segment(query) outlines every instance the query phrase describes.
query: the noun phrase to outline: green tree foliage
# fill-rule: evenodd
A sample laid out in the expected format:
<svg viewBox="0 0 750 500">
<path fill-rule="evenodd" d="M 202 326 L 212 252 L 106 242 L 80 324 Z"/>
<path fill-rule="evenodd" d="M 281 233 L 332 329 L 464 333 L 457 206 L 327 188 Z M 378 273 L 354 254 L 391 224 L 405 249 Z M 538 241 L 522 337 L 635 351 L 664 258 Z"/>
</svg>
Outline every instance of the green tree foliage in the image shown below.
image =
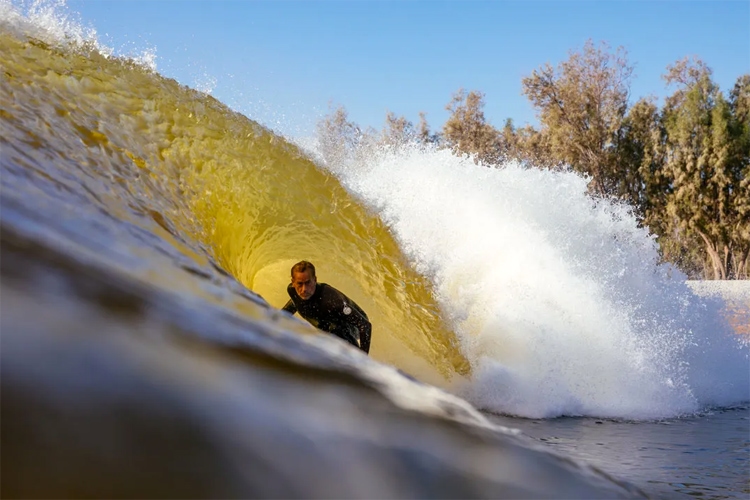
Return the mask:
<svg viewBox="0 0 750 500">
<path fill-rule="evenodd" d="M 503 148 L 498 131 L 487 122 L 484 115 L 484 94 L 476 91 L 468 92 L 460 89 L 445 108 L 452 113 L 443 126 L 443 137 L 444 145 L 461 153 L 474 155 L 475 159 L 488 165 L 500 162 L 504 157 Z"/>
<path fill-rule="evenodd" d="M 507 158 L 516 159 L 527 165 L 542 168 L 558 168 L 563 167 L 563 162 L 555 158 L 552 152 L 550 137 L 545 131 L 538 131 L 531 126 L 527 125 L 521 128 L 515 128 L 511 119 L 507 119 L 505 125 L 501 132 L 502 137 L 501 140 L 504 147 Z"/>
<path fill-rule="evenodd" d="M 529 125 L 517 129 L 509 118 L 499 131 L 484 118 L 484 93 L 459 89 L 445 108 L 451 113 L 440 134 L 432 133 L 423 112 L 417 127 L 405 118 L 388 112 L 382 131 L 362 130 L 349 120 L 343 107 L 336 109 L 318 125 L 322 153 L 327 162 L 354 158 L 366 162 L 374 146 L 399 147 L 408 142 L 434 145 L 472 156 L 484 165 L 499 165 L 507 159 L 516 159 L 530 166 L 542 168 L 571 168 L 590 177 L 589 189 L 593 195 L 619 198 L 631 203 L 639 220 L 657 236 L 663 259 L 676 264 L 692 278 L 748 279 L 750 270 L 750 75 L 741 75 L 726 99 L 711 77 L 711 70 L 700 60 L 683 59 L 668 67 L 664 79 L 675 88 L 660 110 L 652 98 L 642 98 L 629 107 L 629 83 L 633 70 L 622 47 L 611 53 L 606 42 L 596 46 L 589 40 L 580 52 L 574 52 L 555 69 L 547 64 L 522 81 L 524 92 L 536 108 L 542 126 L 538 130 Z"/>
<path fill-rule="evenodd" d="M 629 200 L 645 223 L 656 228 L 660 227 L 660 215 L 663 211 L 666 203 L 665 196 L 671 189 L 670 179 L 665 176 L 662 167 L 664 158 L 662 144 L 665 133 L 660 121 L 660 113 L 653 100 L 644 98 L 635 103 L 627 113 L 618 132 L 616 161 L 618 165 L 616 190 L 620 196 Z"/>
<path fill-rule="evenodd" d="M 689 244 L 692 239 L 703 243 L 714 279 L 724 279 L 745 275 L 749 241 L 742 234 L 742 226 L 747 225 L 747 219 L 741 214 L 748 195 L 746 184 L 747 162 L 743 166 L 741 147 L 737 147 L 738 129 L 731 107 L 711 78 L 711 70 L 700 60 L 684 59 L 669 67 L 665 79 L 668 84 L 677 84 L 677 90 L 666 101 L 662 119 L 666 132 L 664 169 L 672 184 L 670 192 L 666 196 L 665 227 L 687 239 Z"/>
<path fill-rule="evenodd" d="M 729 101 L 732 118 L 732 135 L 734 139 L 733 163 L 735 171 L 732 173 L 737 176 L 739 189 L 735 201 L 738 218 L 738 224 L 734 231 L 734 235 L 738 242 L 733 256 L 735 260 L 733 264 L 737 277 L 750 278 L 750 224 L 750 74 L 746 74 L 739 77 L 731 92 Z"/>
<path fill-rule="evenodd" d="M 553 157 L 590 176 L 592 192 L 601 196 L 615 194 L 619 183 L 615 149 L 617 137 L 626 113 L 632 68 L 627 61 L 627 53 L 620 47 L 615 54 L 610 54 L 606 42 L 597 47 L 589 40 L 581 52 L 572 52 L 568 60 L 561 63 L 556 69 L 547 64 L 522 80 L 523 91 L 536 108 Z"/>
</svg>

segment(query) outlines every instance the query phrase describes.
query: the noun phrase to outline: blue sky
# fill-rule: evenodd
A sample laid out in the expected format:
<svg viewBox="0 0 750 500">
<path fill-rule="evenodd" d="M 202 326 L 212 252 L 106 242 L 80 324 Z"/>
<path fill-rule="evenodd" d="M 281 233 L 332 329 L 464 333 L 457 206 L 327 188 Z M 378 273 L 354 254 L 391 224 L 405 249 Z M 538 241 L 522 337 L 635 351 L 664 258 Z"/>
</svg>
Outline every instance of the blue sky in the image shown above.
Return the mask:
<svg viewBox="0 0 750 500">
<path fill-rule="evenodd" d="M 547 62 L 556 65 L 589 39 L 625 47 L 636 70 L 631 89 L 634 98 L 651 95 L 661 98 L 668 93 L 661 78 L 667 66 L 686 56 L 699 56 L 713 69 L 715 80 L 726 93 L 739 75 L 750 72 L 750 0 L 677 1 L 593 0 L 584 1 L 362 0 L 293 1 L 229 0 L 67 0 L 67 10 L 85 26 L 95 27 L 100 41 L 120 54 L 155 49 L 158 72 L 194 88 L 210 89 L 213 96 L 251 118 L 289 135 L 308 135 L 330 104 L 346 106 L 351 120 L 363 126 L 382 127 L 387 110 L 417 123 L 419 111 L 424 111 L 433 130 L 439 129 L 448 117 L 445 107 L 459 87 L 486 93 L 485 117 L 498 128 L 510 117 L 517 125 L 536 124 L 535 112 L 522 92 L 521 79 Z"/>
</svg>

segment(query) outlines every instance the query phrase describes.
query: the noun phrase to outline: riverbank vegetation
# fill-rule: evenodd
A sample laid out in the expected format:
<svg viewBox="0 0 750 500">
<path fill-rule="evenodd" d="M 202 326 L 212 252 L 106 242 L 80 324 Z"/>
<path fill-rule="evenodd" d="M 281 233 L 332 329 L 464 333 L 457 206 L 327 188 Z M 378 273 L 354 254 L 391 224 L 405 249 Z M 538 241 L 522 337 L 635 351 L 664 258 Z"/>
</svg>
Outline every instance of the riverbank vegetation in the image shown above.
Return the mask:
<svg viewBox="0 0 750 500">
<path fill-rule="evenodd" d="M 459 89 L 445 107 L 451 114 L 440 130 L 433 133 L 423 113 L 417 124 L 388 112 L 383 130 L 363 129 L 349 121 L 345 107 L 336 108 L 318 124 L 327 161 L 363 142 L 397 145 L 406 142 L 429 143 L 473 156 L 476 162 L 492 167 L 514 159 L 534 168 L 571 169 L 590 178 L 589 189 L 591 196 L 615 198 L 631 205 L 640 224 L 647 225 L 658 241 L 663 259 L 678 266 L 692 279 L 749 279 L 750 271 L 750 74 L 741 75 L 726 96 L 712 79 L 712 70 L 701 60 L 687 57 L 667 67 L 663 78 L 671 93 L 660 107 L 652 96 L 633 100 L 629 92 L 633 69 L 624 49 L 611 50 L 608 44 L 587 42 L 581 50 L 571 52 L 569 58 L 556 66 L 544 65 L 522 80 L 523 92 L 537 111 L 539 126 L 516 127 L 510 118 L 498 129 L 484 118 L 484 92 Z"/>
</svg>

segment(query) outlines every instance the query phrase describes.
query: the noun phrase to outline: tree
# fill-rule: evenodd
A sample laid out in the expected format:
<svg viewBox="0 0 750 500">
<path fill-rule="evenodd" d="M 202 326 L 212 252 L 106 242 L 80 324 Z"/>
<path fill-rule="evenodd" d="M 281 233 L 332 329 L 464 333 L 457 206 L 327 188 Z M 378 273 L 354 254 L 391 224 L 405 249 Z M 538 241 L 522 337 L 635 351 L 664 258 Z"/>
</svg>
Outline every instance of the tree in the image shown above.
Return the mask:
<svg viewBox="0 0 750 500">
<path fill-rule="evenodd" d="M 462 153 L 475 155 L 476 159 L 486 164 L 496 164 L 504 157 L 497 130 L 486 122 L 483 111 L 484 105 L 484 93 L 473 91 L 468 93 L 464 90 L 460 89 L 445 108 L 452 113 L 443 126 L 443 139 L 447 146 Z"/>
<path fill-rule="evenodd" d="M 738 78 L 730 94 L 729 102 L 732 119 L 731 125 L 734 148 L 733 153 L 732 174 L 738 187 L 738 191 L 735 202 L 737 213 L 737 225 L 732 234 L 735 239 L 735 247 L 733 267 L 738 278 L 742 277 L 746 279 L 750 278 L 750 74 L 745 74 Z"/>
<path fill-rule="evenodd" d="M 662 145 L 664 141 L 665 132 L 660 122 L 661 118 L 659 111 L 652 99 L 642 98 L 630 108 L 618 133 L 617 146 L 617 192 L 631 203 L 642 220 L 658 234 L 664 233 L 660 223 L 666 202 L 665 195 L 670 189 L 670 180 L 664 175 L 663 166 L 664 158 Z"/>
<path fill-rule="evenodd" d="M 424 112 L 420 112 L 419 115 L 420 120 L 417 134 L 418 140 L 421 144 L 438 144 L 441 142 L 441 138 L 439 134 L 434 134 L 430 132 L 430 128 L 426 118 L 426 114 Z"/>
<path fill-rule="evenodd" d="M 688 239 L 693 238 L 702 242 L 714 279 L 726 279 L 746 275 L 747 256 L 749 244 L 746 234 L 747 219 L 745 214 L 748 194 L 746 177 L 748 169 L 746 159 L 742 159 L 738 127 L 730 105 L 711 78 L 711 71 L 701 60 L 685 58 L 670 66 L 664 77 L 668 85 L 677 84 L 677 90 L 666 100 L 663 118 L 666 136 L 664 168 L 671 181 L 671 189 L 666 198 L 667 223 L 673 225 L 672 229 Z"/>
<path fill-rule="evenodd" d="M 521 128 L 515 128 L 511 119 L 507 119 L 505 124 L 501 132 L 501 140 L 505 153 L 506 157 L 516 159 L 526 164 L 539 168 L 558 168 L 563 166 L 563 162 L 554 158 L 551 150 L 549 137 L 546 133 L 538 131 L 530 125 L 526 125 Z"/>
<path fill-rule="evenodd" d="M 569 58 L 554 69 L 549 63 L 522 80 L 523 92 L 537 109 L 542 126 L 542 132 L 548 139 L 551 153 L 555 158 L 568 164 L 575 170 L 590 175 L 592 179 L 590 187 L 593 192 L 600 195 L 617 194 L 618 183 L 615 151 L 617 136 L 626 114 L 632 68 L 627 61 L 627 52 L 621 47 L 613 55 L 609 51 L 609 46 L 603 41 L 598 48 L 589 39 L 580 53 L 572 52 Z"/>
<path fill-rule="evenodd" d="M 325 161 L 329 164 L 342 164 L 355 149 L 361 140 L 363 133 L 358 125 L 348 120 L 348 114 L 346 110 L 343 106 L 339 106 L 328 115 L 318 122 L 317 127 L 320 153 Z"/>
<path fill-rule="evenodd" d="M 386 116 L 386 123 L 382 133 L 382 142 L 388 145 L 398 147 L 408 143 L 414 142 L 417 138 L 417 132 L 414 128 L 413 124 L 404 117 L 397 117 L 393 112 L 388 112 Z"/>
</svg>

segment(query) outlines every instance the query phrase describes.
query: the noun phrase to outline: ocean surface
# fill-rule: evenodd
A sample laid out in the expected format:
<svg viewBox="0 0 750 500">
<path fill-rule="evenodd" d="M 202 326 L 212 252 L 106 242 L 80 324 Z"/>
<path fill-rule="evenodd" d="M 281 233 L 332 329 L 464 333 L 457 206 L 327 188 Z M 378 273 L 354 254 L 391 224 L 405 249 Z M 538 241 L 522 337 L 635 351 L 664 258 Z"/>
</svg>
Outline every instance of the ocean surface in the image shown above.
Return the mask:
<svg viewBox="0 0 750 500">
<path fill-rule="evenodd" d="M 325 138 L 287 139 L 203 93 L 161 76 L 150 62 L 118 57 L 55 11 L 0 0 L 0 291 L 3 497 L 524 498 L 748 498 L 750 494 L 750 344 L 744 332 L 750 315 L 750 286 L 692 283 L 677 269 L 659 262 L 655 240 L 624 205 L 586 195 L 586 180 L 571 172 L 542 170 L 512 162 L 484 167 L 448 151 L 411 145 L 332 148 Z M 284 304 L 290 266 L 303 258 L 316 264 L 319 280 L 339 287 L 366 310 L 374 326 L 370 357 L 276 309 Z"/>
</svg>

